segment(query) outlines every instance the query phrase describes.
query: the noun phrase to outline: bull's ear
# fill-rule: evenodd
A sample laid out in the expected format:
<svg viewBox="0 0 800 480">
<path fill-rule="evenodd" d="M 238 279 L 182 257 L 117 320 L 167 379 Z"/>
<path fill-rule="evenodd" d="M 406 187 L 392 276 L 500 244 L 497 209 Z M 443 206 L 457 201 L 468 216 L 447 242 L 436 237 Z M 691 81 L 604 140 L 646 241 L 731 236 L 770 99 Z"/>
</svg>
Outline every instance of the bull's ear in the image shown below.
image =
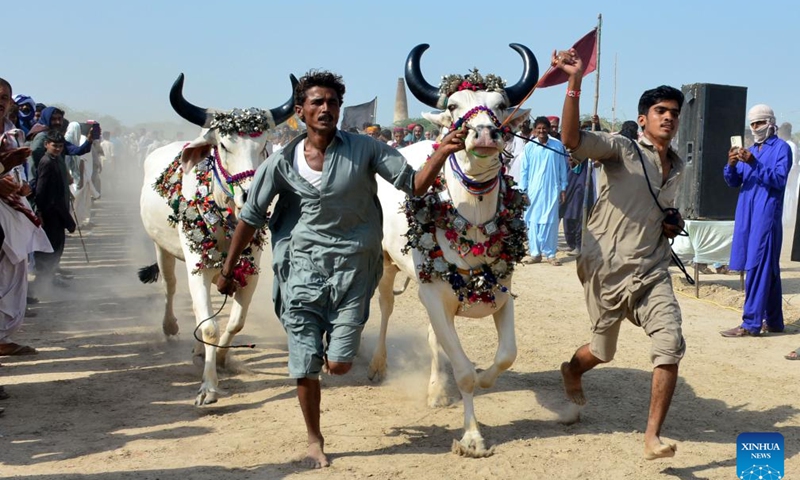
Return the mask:
<svg viewBox="0 0 800 480">
<path fill-rule="evenodd" d="M 184 172 L 188 172 L 201 161 L 207 157 L 211 152 L 213 138 L 214 134 L 213 130 L 203 131 L 203 134 L 185 146 L 181 153 L 181 163 Z"/>
<path fill-rule="evenodd" d="M 506 125 L 510 127 L 512 131 L 516 131 L 519 127 L 525 120 L 529 118 L 530 113 L 531 109 L 519 109 L 514 114 L 514 108 L 510 108 L 506 110 L 506 115 L 513 115 L 513 117 L 506 121 Z"/>
<path fill-rule="evenodd" d="M 436 111 L 432 112 L 422 112 L 423 117 L 432 123 L 437 125 L 440 127 L 449 128 L 453 123 L 451 115 L 449 111 Z"/>
</svg>

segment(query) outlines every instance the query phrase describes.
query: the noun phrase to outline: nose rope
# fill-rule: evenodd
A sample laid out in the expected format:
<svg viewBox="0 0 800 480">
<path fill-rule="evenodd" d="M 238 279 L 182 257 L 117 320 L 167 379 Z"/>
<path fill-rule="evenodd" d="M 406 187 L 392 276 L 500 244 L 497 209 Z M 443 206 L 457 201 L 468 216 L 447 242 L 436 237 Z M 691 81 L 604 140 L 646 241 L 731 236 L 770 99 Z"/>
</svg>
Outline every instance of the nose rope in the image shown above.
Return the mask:
<svg viewBox="0 0 800 480">
<path fill-rule="evenodd" d="M 569 157 L 569 155 L 552 148 L 533 139 L 522 136 L 511 131 L 510 127 L 503 125 L 491 109 L 485 106 L 480 105 L 471 109 L 451 125 L 451 130 L 458 129 L 464 126 L 469 129 L 477 130 L 476 128 L 468 124 L 469 120 L 481 113 L 486 113 L 494 125 L 498 128 L 501 133 L 508 133 L 514 136 L 534 143 L 546 149 L 565 156 Z"/>
<path fill-rule="evenodd" d="M 486 113 L 496 128 L 497 127 L 503 133 L 510 130 L 508 127 L 503 127 L 494 112 L 490 108 L 480 105 L 471 109 L 451 125 L 451 130 L 456 130 L 466 123 L 474 117 L 481 113 Z M 476 129 L 467 125 L 465 125 L 469 128 Z"/>
<path fill-rule="evenodd" d="M 232 175 L 226 170 L 222 164 L 220 156 L 217 147 L 213 147 L 213 152 L 215 161 L 212 165 L 212 169 L 215 177 L 218 183 L 228 197 L 233 199 L 235 195 L 234 186 L 240 186 L 246 180 L 252 178 L 255 174 L 255 170 L 248 170 Z M 225 186 L 222 182 L 223 177 L 225 181 Z M 226 190 L 226 184 L 228 188 Z"/>
</svg>

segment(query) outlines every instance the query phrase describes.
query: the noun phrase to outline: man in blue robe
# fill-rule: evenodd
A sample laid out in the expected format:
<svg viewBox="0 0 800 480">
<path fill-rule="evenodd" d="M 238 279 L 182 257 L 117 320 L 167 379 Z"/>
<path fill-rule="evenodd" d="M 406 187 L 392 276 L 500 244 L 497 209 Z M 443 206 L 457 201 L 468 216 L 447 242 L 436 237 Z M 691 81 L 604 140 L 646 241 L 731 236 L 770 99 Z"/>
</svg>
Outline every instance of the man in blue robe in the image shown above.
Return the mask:
<svg viewBox="0 0 800 480">
<path fill-rule="evenodd" d="M 773 110 L 765 105 L 756 105 L 749 110 L 748 117 L 755 144 L 748 149 L 735 147 L 730 150 L 728 163 L 724 168 L 724 179 L 729 186 L 740 189 L 735 218 L 735 225 L 729 269 L 746 272 L 745 295 L 742 325 L 720 332 L 723 337 L 736 337 L 757 336 L 764 332 L 782 332 L 784 328 L 779 260 L 782 241 L 782 217 L 784 192 L 793 160 L 789 145 L 776 136 L 777 129 Z"/>
<path fill-rule="evenodd" d="M 545 117 L 537 117 L 534 121 L 534 139 L 526 145 L 522 159 L 520 177 L 520 189 L 528 194 L 530 205 L 525 213 L 525 219 L 528 229 L 529 251 L 531 259 L 525 263 L 540 263 L 543 256 L 551 265 L 560 266 L 561 264 L 556 258 L 558 239 L 559 207 L 565 200 L 568 181 L 566 160 L 568 155 L 561 142 L 549 136 L 551 129 L 550 121 Z"/>
</svg>

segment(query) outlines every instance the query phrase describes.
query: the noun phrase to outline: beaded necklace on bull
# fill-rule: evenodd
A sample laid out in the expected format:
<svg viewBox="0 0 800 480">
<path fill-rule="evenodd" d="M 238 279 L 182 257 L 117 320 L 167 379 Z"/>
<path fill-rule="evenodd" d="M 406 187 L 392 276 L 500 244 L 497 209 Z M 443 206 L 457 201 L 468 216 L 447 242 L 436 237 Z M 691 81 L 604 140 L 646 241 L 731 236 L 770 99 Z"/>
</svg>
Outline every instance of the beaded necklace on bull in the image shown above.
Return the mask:
<svg viewBox="0 0 800 480">
<path fill-rule="evenodd" d="M 495 306 L 496 291 L 512 294 L 500 281 L 510 276 L 515 266 L 525 255 L 526 226 L 522 218 L 529 202 L 525 194 L 513 188 L 514 182 L 510 176 L 504 175 L 504 167 L 490 181 L 478 182 L 466 177 L 453 154 L 448 158 L 450 167 L 461 185 L 472 195 L 481 196 L 490 192 L 499 185 L 497 212 L 491 220 L 475 226 L 458 213 L 451 199 L 444 175 L 441 171 L 430 190 L 420 197 L 407 197 L 404 208 L 409 226 L 404 253 L 417 248 L 422 254 L 422 264 L 418 265 L 420 282 L 427 283 L 436 278 L 449 283 L 465 310 L 479 301 Z M 436 238 L 436 227 L 443 230 L 451 249 L 457 252 L 461 258 L 471 255 L 476 257 L 485 256 L 493 260 L 474 269 L 461 269 L 444 259 L 444 253 Z M 480 113 L 486 113 L 498 129 L 501 124 L 492 110 L 484 106 L 477 106 L 469 111 L 451 126 L 451 130 L 459 128 Z M 475 69 L 468 78 L 459 83 L 457 89 L 486 90 L 486 85 Z M 483 242 L 476 242 L 466 236 L 470 228 L 476 228 L 489 239 Z"/>
<path fill-rule="evenodd" d="M 217 147 L 213 147 L 210 155 L 195 166 L 197 189 L 193 197 L 187 199 L 182 192 L 183 171 L 179 154 L 154 183 L 154 189 L 165 199 L 174 212 L 167 218 L 171 226 L 181 223 L 190 251 L 202 256 L 192 273 L 197 274 L 203 269 L 221 269 L 228 252 L 221 249 L 216 235 L 219 227 L 223 229 L 225 240 L 230 241 L 237 222 L 232 208 L 218 205 L 213 196 L 212 179 L 216 179 L 219 186 L 229 199 L 235 196 L 234 188 L 256 174 L 252 169 L 232 175 L 223 167 Z M 229 113 L 215 113 L 211 126 L 223 134 L 235 133 L 240 136 L 259 137 L 268 127 L 266 114 L 258 109 L 250 109 L 245 111 L 235 110 Z M 252 240 L 242 253 L 232 273 L 234 280 L 241 286 L 247 286 L 247 277 L 259 273 L 255 260 L 255 249 L 263 248 L 266 237 L 266 227 L 257 230 Z"/>
</svg>

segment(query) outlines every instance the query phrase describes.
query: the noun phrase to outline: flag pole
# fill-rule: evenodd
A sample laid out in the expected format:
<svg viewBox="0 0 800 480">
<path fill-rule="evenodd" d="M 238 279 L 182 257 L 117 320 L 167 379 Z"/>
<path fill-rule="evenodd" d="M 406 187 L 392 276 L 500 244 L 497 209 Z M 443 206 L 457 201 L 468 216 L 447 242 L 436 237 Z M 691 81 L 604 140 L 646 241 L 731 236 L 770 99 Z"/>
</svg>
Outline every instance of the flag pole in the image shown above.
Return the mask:
<svg viewBox="0 0 800 480">
<path fill-rule="evenodd" d="M 593 189 L 593 177 L 594 167 L 592 159 L 586 159 L 586 177 L 584 185 L 584 193 L 581 224 L 581 243 L 580 247 L 582 252 L 585 240 L 587 236 L 587 230 L 589 211 L 591 206 L 589 201 L 590 197 L 590 189 Z M 596 45 L 596 50 L 597 54 L 596 61 L 596 80 L 594 104 L 594 115 L 595 117 L 598 113 L 600 74 L 600 47 L 602 20 L 602 14 L 598 14 L 598 19 Z M 599 125 L 596 125 L 592 120 L 592 131 L 599 129 Z"/>
<path fill-rule="evenodd" d="M 618 56 L 615 52 L 614 73 L 614 82 L 612 102 L 612 123 L 611 127 L 612 131 L 616 131 L 616 107 L 617 85 L 617 62 Z"/>
<path fill-rule="evenodd" d="M 600 59 L 601 47 L 600 49 L 601 39 L 602 14 L 598 14 L 597 36 L 596 49 L 597 53 L 596 64 L 596 80 L 594 101 L 594 105 L 593 116 L 597 116 L 598 114 L 599 95 L 600 83 L 600 69 L 601 63 Z M 595 130 L 594 123 L 592 129 Z M 597 129 L 599 129 L 599 125 L 597 125 Z"/>
</svg>

